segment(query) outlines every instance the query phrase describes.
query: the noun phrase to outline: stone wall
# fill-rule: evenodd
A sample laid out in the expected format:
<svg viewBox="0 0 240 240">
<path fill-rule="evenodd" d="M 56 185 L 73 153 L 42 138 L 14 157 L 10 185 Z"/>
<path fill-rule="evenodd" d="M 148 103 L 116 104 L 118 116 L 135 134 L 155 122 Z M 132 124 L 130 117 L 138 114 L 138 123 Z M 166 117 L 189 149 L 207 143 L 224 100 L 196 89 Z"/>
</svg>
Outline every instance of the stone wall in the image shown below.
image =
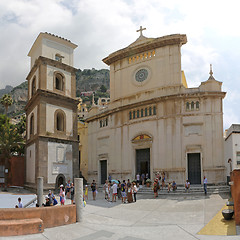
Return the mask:
<svg viewBox="0 0 240 240">
<path fill-rule="evenodd" d="M 44 227 L 44 228 L 48 228 L 65 225 L 75 223 L 76 221 L 76 206 L 74 205 L 66 205 L 64 206 L 40 207 L 41 208 L 27 208 L 1 209 L 0 212 L 0 220 L 13 220 L 28 219 L 39 218 L 43 221 Z"/>
</svg>

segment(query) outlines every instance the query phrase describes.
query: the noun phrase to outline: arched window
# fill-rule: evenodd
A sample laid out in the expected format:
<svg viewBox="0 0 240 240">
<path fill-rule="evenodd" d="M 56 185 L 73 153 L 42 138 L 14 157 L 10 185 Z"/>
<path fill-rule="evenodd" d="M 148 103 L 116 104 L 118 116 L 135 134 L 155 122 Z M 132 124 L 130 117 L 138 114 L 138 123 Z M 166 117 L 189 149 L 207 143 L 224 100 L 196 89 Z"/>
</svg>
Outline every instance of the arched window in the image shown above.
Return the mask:
<svg viewBox="0 0 240 240">
<path fill-rule="evenodd" d="M 59 74 L 61 73 L 56 73 L 55 76 L 55 82 L 54 86 L 55 84 L 55 89 L 62 91 L 64 91 L 64 79 L 63 75 Z"/>
<path fill-rule="evenodd" d="M 34 114 L 32 114 L 30 118 L 30 135 L 33 135 L 34 133 Z"/>
<path fill-rule="evenodd" d="M 32 81 L 32 85 L 31 94 L 32 97 L 35 93 L 36 91 L 36 78 L 35 75 Z"/>
<path fill-rule="evenodd" d="M 186 110 L 189 110 L 190 106 L 189 102 L 187 102 L 186 105 Z"/>
<path fill-rule="evenodd" d="M 199 110 L 200 106 L 200 104 L 198 100 L 196 103 L 196 109 Z"/>
<path fill-rule="evenodd" d="M 56 62 L 57 61 L 62 62 L 62 56 L 60 54 L 56 54 L 55 57 Z"/>
<path fill-rule="evenodd" d="M 191 105 L 191 110 L 195 109 L 194 108 L 194 102 L 192 100 Z"/>
<path fill-rule="evenodd" d="M 65 129 L 65 117 L 63 112 L 59 111 L 58 111 L 56 115 L 56 130 L 59 131 L 64 131 Z"/>
</svg>

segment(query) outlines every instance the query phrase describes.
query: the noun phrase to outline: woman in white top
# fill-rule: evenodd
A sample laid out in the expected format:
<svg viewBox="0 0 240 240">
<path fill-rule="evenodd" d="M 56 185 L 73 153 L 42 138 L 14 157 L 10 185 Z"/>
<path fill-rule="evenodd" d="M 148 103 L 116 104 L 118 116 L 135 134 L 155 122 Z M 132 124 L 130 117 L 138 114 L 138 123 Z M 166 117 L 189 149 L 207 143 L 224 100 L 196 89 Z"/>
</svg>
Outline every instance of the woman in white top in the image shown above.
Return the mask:
<svg viewBox="0 0 240 240">
<path fill-rule="evenodd" d="M 136 196 L 138 189 L 135 182 L 133 182 L 133 190 L 134 200 L 136 203 Z"/>
<path fill-rule="evenodd" d="M 117 190 L 117 186 L 116 182 L 114 182 L 112 188 L 113 193 L 112 194 L 112 202 L 116 202 Z"/>
</svg>

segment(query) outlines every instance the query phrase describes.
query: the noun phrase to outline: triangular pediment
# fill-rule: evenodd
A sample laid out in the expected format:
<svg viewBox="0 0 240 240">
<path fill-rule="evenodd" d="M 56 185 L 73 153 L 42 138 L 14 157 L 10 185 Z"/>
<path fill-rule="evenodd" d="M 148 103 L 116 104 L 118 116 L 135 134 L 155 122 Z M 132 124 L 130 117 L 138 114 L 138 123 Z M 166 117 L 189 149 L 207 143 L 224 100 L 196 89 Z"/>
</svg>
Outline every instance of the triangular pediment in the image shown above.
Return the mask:
<svg viewBox="0 0 240 240">
<path fill-rule="evenodd" d="M 148 38 L 142 35 L 142 37 L 141 35 L 138 39 L 128 46 L 128 47 L 132 47 L 146 43 L 153 40 L 155 38 Z"/>
</svg>

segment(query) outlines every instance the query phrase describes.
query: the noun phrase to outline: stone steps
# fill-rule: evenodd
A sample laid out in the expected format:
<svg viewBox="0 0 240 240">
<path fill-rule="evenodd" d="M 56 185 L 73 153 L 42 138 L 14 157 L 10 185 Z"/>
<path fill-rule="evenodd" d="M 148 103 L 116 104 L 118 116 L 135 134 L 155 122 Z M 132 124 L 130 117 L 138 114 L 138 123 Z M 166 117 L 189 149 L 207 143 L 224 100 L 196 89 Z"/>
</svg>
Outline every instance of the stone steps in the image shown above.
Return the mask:
<svg viewBox="0 0 240 240">
<path fill-rule="evenodd" d="M 201 185 L 191 185 L 191 187 L 189 191 L 185 192 L 185 190 L 184 186 L 178 186 L 177 190 L 175 191 L 171 191 L 168 193 L 168 190 L 166 186 L 162 191 L 162 189 L 158 191 L 158 194 L 161 195 L 170 195 L 168 194 L 174 195 L 195 195 L 204 194 L 203 186 Z M 222 185 L 208 185 L 207 187 L 207 191 L 208 195 L 213 194 L 219 194 L 223 193 L 226 194 L 230 193 L 230 186 L 224 184 Z M 149 194 L 153 195 L 153 191 L 152 186 L 150 187 L 145 187 L 147 186 L 142 187 L 141 184 L 138 191 L 138 194 L 148 195 Z M 100 185 L 98 188 L 99 192 L 103 190 L 103 185 Z"/>
<path fill-rule="evenodd" d="M 39 218 L 30 218 L 28 219 L 0 220 L 0 236 L 14 236 L 30 234 L 42 233 L 44 229 L 43 225 L 43 221 Z"/>
<path fill-rule="evenodd" d="M 171 191 L 168 193 L 167 187 L 164 188 L 158 191 L 158 194 L 162 195 L 169 194 L 179 195 L 180 194 L 202 194 L 204 193 L 203 186 L 199 185 L 192 185 L 190 189 L 191 190 L 185 191 L 185 189 L 183 186 L 179 186 L 176 191 Z M 231 193 L 230 192 L 230 187 L 226 185 L 218 185 L 214 186 L 208 186 L 207 189 L 207 193 L 210 194 Z M 138 192 L 140 194 L 153 194 L 153 192 L 152 187 L 145 187 L 145 186 L 141 188 L 141 185 Z"/>
</svg>

